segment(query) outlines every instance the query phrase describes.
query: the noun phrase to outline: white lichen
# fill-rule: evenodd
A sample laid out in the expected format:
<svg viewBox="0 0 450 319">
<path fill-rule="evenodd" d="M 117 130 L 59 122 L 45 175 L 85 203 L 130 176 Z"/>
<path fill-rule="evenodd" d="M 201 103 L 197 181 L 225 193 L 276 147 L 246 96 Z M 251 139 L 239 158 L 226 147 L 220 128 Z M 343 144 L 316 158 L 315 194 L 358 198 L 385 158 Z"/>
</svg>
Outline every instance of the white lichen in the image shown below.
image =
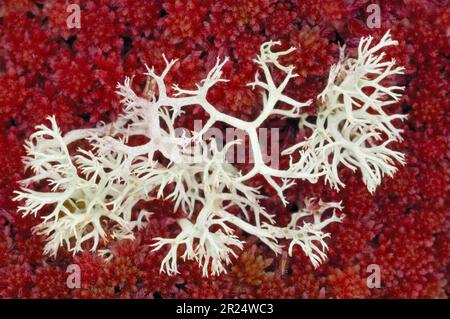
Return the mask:
<svg viewBox="0 0 450 319">
<path fill-rule="evenodd" d="M 373 37 L 362 38 L 358 47 L 358 56 L 353 59 L 344 56 L 344 48 L 341 49 L 340 61 L 331 68 L 327 86 L 319 96 L 321 104 L 315 123 L 302 122 L 301 124 L 313 130 L 312 135 L 306 140 L 284 151 L 285 155 L 301 149 L 305 154 L 314 154 L 316 161 L 316 165 L 326 169 L 325 181 L 337 189 L 344 186 L 338 175 L 341 163 L 355 172 L 359 167 L 364 182 L 370 192 L 374 192 L 381 182 L 383 175 L 393 176 L 397 169 L 394 165 L 396 161 L 403 165 L 405 162 L 403 154 L 388 148 L 390 143 L 402 140 L 401 135 L 402 130 L 395 127 L 392 121 L 405 119 L 406 115 L 399 114 L 387 115 L 385 107 L 399 101 L 403 87 L 395 86 L 384 86 L 383 82 L 389 77 L 403 73 L 404 67 L 394 67 L 396 60 L 384 61 L 385 52 L 378 52 L 385 47 L 397 44 L 387 31 L 378 44 L 371 46 Z"/>
<path fill-rule="evenodd" d="M 397 86 L 386 87 L 380 82 L 388 76 L 401 73 L 401 68 L 393 68 L 394 61 L 382 62 L 383 54 L 375 55 L 381 48 L 394 43 L 387 32 L 379 44 L 370 48 L 372 38 L 362 38 L 357 59 L 342 58 L 331 70 L 328 85 L 319 97 L 322 104 L 316 123 L 307 123 L 300 110 L 313 102 L 298 102 L 284 93 L 290 80 L 297 76 L 293 66 L 280 64 L 279 57 L 291 53 L 293 48 L 281 52 L 273 49 L 279 42 L 264 42 L 255 61 L 261 69 L 262 79 L 258 71 L 250 86 L 262 90 L 262 110 L 254 120 L 246 121 L 218 111 L 207 99 L 208 91 L 219 82 L 227 82 L 222 77 L 222 68 L 228 59 L 219 60 L 195 89 L 183 89 L 173 84 L 173 94 L 169 94 L 165 77 L 177 61 L 164 58 L 166 66 L 159 76 L 153 68 L 147 68 L 148 82 L 142 98 L 133 91 L 131 78 L 117 86 L 125 109 L 115 122 L 95 129 L 75 130 L 62 136 L 54 118 L 50 118 L 51 127 L 40 125 L 27 143 L 26 166 L 32 170 L 33 176 L 24 181 L 16 199 L 25 203 L 18 209 L 25 214 L 39 215 L 42 220 L 35 230 L 47 238 L 45 253 L 55 255 L 62 244 L 75 254 L 90 245 L 91 250 L 108 251 L 98 245 L 111 239 L 133 238 L 133 230 L 144 225 L 148 212 L 136 213 L 133 209 L 138 201 L 158 198 L 172 201 L 176 210 L 181 209 L 186 217 L 179 219 L 180 233 L 173 238 L 155 238 L 154 250 L 169 248 L 160 270 L 170 275 L 177 274 L 179 259 L 197 261 L 205 276 L 226 272 L 226 266 L 243 246 L 243 236 L 236 233 L 237 228 L 258 238 L 277 254 L 282 251 L 281 241 L 289 243 L 289 256 L 298 245 L 317 268 L 326 258 L 328 233 L 323 230 L 330 223 L 342 221 L 343 215 L 338 216 L 334 210 L 342 210 L 340 203 L 308 200 L 285 227 L 276 225 L 274 218 L 260 203 L 265 196 L 259 187 L 250 186 L 249 180 L 260 174 L 276 192 L 282 204 L 288 205 L 284 192 L 299 179 L 315 183 L 322 176 L 334 187 L 343 186 L 337 174 L 340 162 L 353 169 L 360 168 L 369 190 L 373 191 L 379 184 L 383 174 L 392 175 L 395 171 L 392 160 L 403 162 L 403 155 L 386 148 L 389 142 L 400 139 L 400 131 L 393 126 L 392 119 L 402 119 L 403 115 L 387 115 L 382 108 L 398 100 Z M 265 164 L 258 131 L 271 116 L 299 119 L 300 124 L 312 129 L 313 133 L 308 139 L 281 152 L 292 156 L 288 168 L 282 169 Z M 242 140 L 227 141 L 221 148 L 215 139 L 206 139 L 204 134 L 218 122 L 245 132 L 249 140 L 253 166 L 248 171 L 240 171 L 227 158 L 227 152 Z M 177 117 L 194 105 L 200 105 L 210 117 L 200 131 L 193 132 L 175 125 Z M 91 147 L 70 152 L 68 145 L 80 140 L 88 140 Z M 139 145 L 129 142 L 136 136 L 145 137 L 145 142 Z M 44 182 L 50 187 L 50 191 L 37 190 Z M 275 82 L 273 75 L 275 71 L 282 75 L 281 81 Z M 387 142 L 378 142 L 386 134 Z M 283 101 L 284 109 L 278 108 Z"/>
<path fill-rule="evenodd" d="M 23 187 L 14 200 L 24 201 L 24 205 L 19 207 L 19 211 L 25 216 L 31 213 L 35 216 L 43 211 L 48 211 L 46 215 L 41 215 L 42 222 L 35 227 L 34 231 L 47 237 L 47 242 L 44 253 L 55 256 L 60 246 L 65 245 L 69 251 L 76 253 L 83 250 L 83 243 L 92 241 L 90 251 L 96 251 L 100 240 L 106 240 L 110 238 L 122 239 L 127 238 L 134 238 L 133 231 L 135 227 L 143 225 L 147 212 L 142 212 L 136 220 L 132 218 L 132 208 L 143 196 L 136 179 L 129 175 L 126 181 L 111 178 L 113 170 L 120 166 L 121 157 L 116 155 L 80 150 L 74 155 L 69 154 L 68 145 L 80 138 L 86 138 L 89 134 L 103 133 L 106 129 L 74 131 L 63 137 L 57 125 L 54 117 L 49 117 L 51 126 L 39 125 L 26 144 L 27 155 L 25 159 L 25 165 L 33 171 L 34 176 L 22 181 Z M 34 190 L 30 185 L 36 185 L 45 181 L 50 188 L 50 192 Z"/>
</svg>

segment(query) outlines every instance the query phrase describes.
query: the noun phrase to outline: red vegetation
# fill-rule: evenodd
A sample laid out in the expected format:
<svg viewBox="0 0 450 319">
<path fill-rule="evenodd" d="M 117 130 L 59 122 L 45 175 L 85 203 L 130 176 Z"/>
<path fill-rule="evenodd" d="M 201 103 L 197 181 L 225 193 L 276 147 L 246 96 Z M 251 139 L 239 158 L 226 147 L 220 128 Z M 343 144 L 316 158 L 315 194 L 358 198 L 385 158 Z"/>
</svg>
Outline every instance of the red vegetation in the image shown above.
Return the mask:
<svg viewBox="0 0 450 319">
<path fill-rule="evenodd" d="M 0 298 L 110 298 L 232 298 L 444 298 L 448 297 L 449 232 L 449 88 L 449 12 L 447 1 L 381 1 L 381 29 L 369 29 L 366 24 L 368 1 L 325 1 L 251 0 L 247 1 L 179 0 L 156 1 L 134 0 L 80 0 L 81 29 L 68 29 L 66 23 L 68 13 L 64 1 L 26 1 L 6 0 L 0 2 Z M 314 97 L 321 91 L 328 76 L 329 67 L 338 59 L 338 43 L 346 42 L 351 49 L 361 36 L 369 34 L 379 37 L 389 28 L 400 45 L 388 52 L 407 68 L 406 76 L 395 80 L 406 86 L 405 96 L 394 110 L 409 114 L 408 121 L 403 124 L 405 141 L 396 147 L 407 154 L 407 164 L 391 179 L 387 178 L 373 196 L 368 193 L 359 176 L 343 170 L 342 175 L 348 187 L 338 193 L 319 183 L 315 185 L 300 183 L 287 194 L 293 202 L 314 196 L 327 200 L 342 200 L 347 217 L 342 224 L 330 226 L 329 260 L 316 271 L 298 248 L 294 257 L 276 256 L 259 243 L 250 240 L 225 276 L 203 278 L 194 261 L 181 264 L 179 275 L 172 278 L 158 272 L 165 251 L 152 252 L 148 246 L 154 236 L 174 236 L 178 230 L 170 202 L 148 202 L 148 209 L 154 213 L 148 226 L 136 234 L 137 240 L 111 243 L 112 259 L 108 263 L 89 251 L 74 257 L 62 250 L 56 259 L 42 256 L 43 238 L 33 236 L 31 230 L 38 220 L 19 216 L 11 199 L 17 182 L 24 177 L 21 161 L 23 142 L 47 115 L 55 114 L 64 131 L 113 120 L 121 109 L 114 86 L 126 76 L 136 76 L 136 83 L 143 85 L 144 63 L 162 68 L 162 52 L 169 58 L 180 58 L 169 79 L 189 88 L 202 78 L 218 56 L 228 55 L 232 58 L 225 70 L 230 81 L 211 91 L 212 102 L 223 110 L 243 118 L 253 117 L 260 104 L 259 96 L 244 85 L 254 78 L 255 67 L 251 62 L 262 42 L 272 39 L 299 48 L 290 58 L 300 75 L 287 90 L 302 100 Z M 381 288 L 369 289 L 366 284 L 367 268 L 371 263 L 381 266 Z M 81 288 L 69 289 L 66 284 L 69 264 L 78 264 L 81 270 Z M 293 205 L 284 208 L 278 200 L 271 198 L 264 203 L 282 221 L 287 221 Z M 283 127 L 281 139 L 291 142 L 302 137 L 293 123 L 274 124 Z M 183 121 L 203 117 L 195 107 Z"/>
</svg>

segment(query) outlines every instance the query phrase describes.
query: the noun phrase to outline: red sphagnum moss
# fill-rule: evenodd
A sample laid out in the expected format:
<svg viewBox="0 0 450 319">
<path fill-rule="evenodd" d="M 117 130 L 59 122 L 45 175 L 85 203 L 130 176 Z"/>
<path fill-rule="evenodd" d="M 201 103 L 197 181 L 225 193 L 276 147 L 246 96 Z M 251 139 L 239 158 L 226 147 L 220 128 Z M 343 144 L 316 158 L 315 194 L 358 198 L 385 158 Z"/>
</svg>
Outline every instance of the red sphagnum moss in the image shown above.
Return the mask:
<svg viewBox="0 0 450 319">
<path fill-rule="evenodd" d="M 366 1 L 287 1 L 259 0 L 243 1 L 181 0 L 159 1 L 131 0 L 81 0 L 81 29 L 68 29 L 66 6 L 57 1 L 0 1 L 0 298 L 118 298 L 380 298 L 444 298 L 448 297 L 449 225 L 449 90 L 448 41 L 449 11 L 445 1 L 381 1 L 382 19 L 381 29 L 369 29 L 366 25 Z M 172 236 L 176 233 L 175 216 L 165 213 L 173 209 L 164 201 L 148 203 L 148 210 L 154 212 L 147 227 L 136 232 L 136 239 L 112 244 L 110 248 L 113 257 L 109 263 L 89 251 L 74 257 L 62 251 L 54 258 L 43 256 L 44 239 L 31 235 L 35 220 L 18 216 L 11 194 L 24 174 L 20 158 L 24 155 L 23 142 L 47 115 L 55 114 L 64 132 L 77 128 L 93 126 L 100 121 L 109 122 L 115 118 L 121 107 L 114 92 L 116 84 L 126 76 L 136 76 L 136 84 L 143 86 L 144 63 L 162 68 L 161 54 L 181 59 L 167 79 L 187 87 L 199 81 L 213 65 L 217 57 L 230 56 L 231 61 L 224 70 L 230 82 L 211 91 L 211 101 L 225 112 L 249 119 L 258 107 L 260 97 L 243 84 L 253 79 L 256 68 L 249 63 L 262 42 L 272 39 L 297 47 L 297 51 L 289 57 L 300 75 L 287 89 L 302 100 L 318 95 L 326 82 L 329 68 L 338 58 L 338 44 L 345 42 L 352 48 L 361 36 L 371 34 L 378 38 L 389 28 L 400 45 L 388 53 L 406 67 L 406 74 L 397 80 L 406 86 L 404 98 L 394 107 L 410 117 L 403 125 L 405 142 L 395 146 L 407 155 L 407 164 L 391 179 L 385 179 L 372 197 L 358 175 L 343 171 L 341 177 L 348 186 L 338 193 L 321 183 L 310 185 L 302 182 L 290 189 L 286 197 L 293 203 L 312 196 L 334 200 L 343 199 L 347 217 L 344 223 L 330 226 L 333 232 L 327 261 L 315 271 L 299 248 L 294 257 L 276 256 L 259 243 L 248 243 L 225 274 L 204 279 L 196 263 L 189 260 L 180 266 L 178 275 L 172 277 L 158 272 L 165 251 L 152 252 L 148 247 L 155 236 Z M 79 264 L 82 274 L 81 289 L 68 289 L 66 267 L 71 264 Z M 267 199 L 265 205 L 282 221 L 287 222 L 294 208 L 282 206 L 279 200 Z M 381 268 L 381 288 L 368 289 L 366 266 L 377 263 Z M 281 138 L 294 142 L 301 134 L 292 123 L 281 131 Z M 191 116 L 197 118 L 203 115 L 194 109 Z"/>
</svg>

